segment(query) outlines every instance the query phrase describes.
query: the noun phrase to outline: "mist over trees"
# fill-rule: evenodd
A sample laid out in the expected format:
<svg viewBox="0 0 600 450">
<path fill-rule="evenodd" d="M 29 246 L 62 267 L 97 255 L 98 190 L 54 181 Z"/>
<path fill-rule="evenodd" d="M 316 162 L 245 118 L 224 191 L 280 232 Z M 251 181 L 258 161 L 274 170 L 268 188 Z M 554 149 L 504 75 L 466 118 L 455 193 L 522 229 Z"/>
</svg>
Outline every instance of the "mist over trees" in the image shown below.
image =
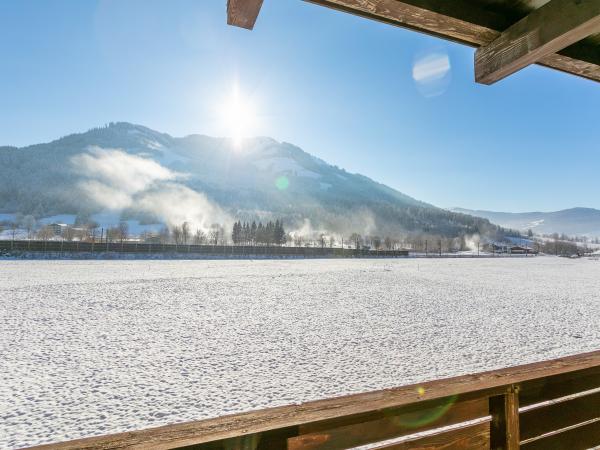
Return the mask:
<svg viewBox="0 0 600 450">
<path fill-rule="evenodd" d="M 252 223 L 238 221 L 234 223 L 231 236 L 232 242 L 236 245 L 254 245 L 258 244 L 269 245 L 282 245 L 286 243 L 287 237 L 285 230 L 283 226 L 283 222 L 276 220 L 275 222 L 270 221 L 263 225 L 262 221 L 257 224 L 254 220 Z"/>
</svg>

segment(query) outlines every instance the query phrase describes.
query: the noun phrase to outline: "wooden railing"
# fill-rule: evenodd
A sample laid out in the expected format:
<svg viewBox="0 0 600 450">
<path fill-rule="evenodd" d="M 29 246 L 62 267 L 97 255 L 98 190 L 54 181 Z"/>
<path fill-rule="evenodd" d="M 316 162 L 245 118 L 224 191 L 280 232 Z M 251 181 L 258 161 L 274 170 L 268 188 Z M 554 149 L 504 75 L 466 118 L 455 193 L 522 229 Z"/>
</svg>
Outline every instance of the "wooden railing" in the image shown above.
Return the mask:
<svg viewBox="0 0 600 450">
<path fill-rule="evenodd" d="M 586 449 L 600 444 L 600 351 L 548 361 L 416 384 L 397 388 L 261 410 L 194 422 L 35 447 L 48 450 L 87 449 L 166 449 L 181 448 L 194 449 L 253 450 L 276 449 L 305 450 L 347 449 L 374 443 L 377 449 L 395 450 L 414 449 L 484 449 L 569 450 Z"/>
</svg>

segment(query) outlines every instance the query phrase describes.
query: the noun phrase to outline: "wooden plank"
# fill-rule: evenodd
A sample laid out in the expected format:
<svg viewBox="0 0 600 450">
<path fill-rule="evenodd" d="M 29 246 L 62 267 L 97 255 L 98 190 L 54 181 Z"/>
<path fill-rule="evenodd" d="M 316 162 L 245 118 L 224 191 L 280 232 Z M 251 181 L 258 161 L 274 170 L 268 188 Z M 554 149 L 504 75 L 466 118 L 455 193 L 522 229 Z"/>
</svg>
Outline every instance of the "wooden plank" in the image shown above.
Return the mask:
<svg viewBox="0 0 600 450">
<path fill-rule="evenodd" d="M 254 26 L 263 2 L 263 0 L 228 0 L 227 5 L 227 24 L 252 30 Z"/>
<path fill-rule="evenodd" d="M 406 0 L 305 0 L 305 1 L 359 16 L 424 33 L 445 39 L 476 47 L 488 45 L 498 38 L 502 32 L 514 23 L 510 14 L 499 14 L 481 4 L 463 0 Z M 547 55 L 540 58 L 538 63 L 543 66 L 596 81 L 600 81 L 600 46 L 593 42 L 581 41 L 564 48 L 557 53 Z"/>
<path fill-rule="evenodd" d="M 600 388 L 600 367 L 594 367 L 589 369 L 526 382 L 520 384 L 519 398 L 521 407 L 556 399 L 568 396 L 593 389 Z"/>
<path fill-rule="evenodd" d="M 489 450 L 490 428 L 489 422 L 477 424 L 417 439 L 399 443 L 386 445 L 378 447 L 373 450 L 432 450 L 437 449 L 442 450 Z"/>
<path fill-rule="evenodd" d="M 533 438 L 555 431 L 585 422 L 593 419 L 600 418 L 600 392 L 584 396 L 538 408 L 520 412 L 521 439 L 525 440 Z"/>
<path fill-rule="evenodd" d="M 522 443 L 521 450 L 585 450 L 600 445 L 600 422 L 594 422 L 575 428 L 571 429 L 536 440 Z"/>
<path fill-rule="evenodd" d="M 92 450 L 112 448 L 143 449 L 141 448 L 167 449 L 198 444 L 305 424 L 390 408 L 395 408 L 414 403 L 423 403 L 430 400 L 469 393 L 490 395 L 503 393 L 509 385 L 600 366 L 600 351 L 596 351 L 547 361 L 410 385 L 397 388 L 321 400 L 295 405 L 272 408 L 198 421 L 177 424 L 143 430 L 71 441 L 35 447 L 39 449 L 68 450 L 82 449 Z"/>
<path fill-rule="evenodd" d="M 491 449 L 506 450 L 518 450 L 520 441 L 519 422 L 519 401 L 518 392 L 513 386 L 503 395 L 489 398 L 489 409 L 492 416 L 490 444 Z"/>
<path fill-rule="evenodd" d="M 488 412 L 488 404 L 486 397 L 464 401 L 449 398 L 424 404 L 419 409 L 413 408 L 397 411 L 388 417 L 319 431 L 288 439 L 288 450 L 333 450 L 358 446 L 382 441 L 427 430 L 455 424 L 484 417 Z"/>
<path fill-rule="evenodd" d="M 491 84 L 502 79 L 550 54 L 557 52 L 582 39 L 600 30 L 600 1 L 562 0 L 551 0 L 510 27 L 491 43 L 478 49 L 475 55 L 475 78 L 478 83 Z"/>
<path fill-rule="evenodd" d="M 397 26 L 425 33 L 434 36 L 465 44 L 478 46 L 490 43 L 500 35 L 500 31 L 458 18 L 447 15 L 448 11 L 443 9 L 438 12 L 432 3 L 449 3 L 445 0 L 436 2 L 421 2 L 390 0 L 305 0 L 312 3 Z M 473 7 L 466 6 L 461 1 L 462 11 L 473 11 Z M 486 17 L 486 13 L 482 12 L 482 16 Z"/>
</svg>

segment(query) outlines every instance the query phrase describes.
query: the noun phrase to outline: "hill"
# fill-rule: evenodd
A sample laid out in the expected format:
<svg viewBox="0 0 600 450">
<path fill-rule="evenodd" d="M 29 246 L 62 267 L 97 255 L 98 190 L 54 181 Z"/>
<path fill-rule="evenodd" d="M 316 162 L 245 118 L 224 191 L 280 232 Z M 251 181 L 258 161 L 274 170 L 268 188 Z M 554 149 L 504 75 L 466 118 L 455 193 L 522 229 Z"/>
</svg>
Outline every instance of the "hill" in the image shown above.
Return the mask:
<svg viewBox="0 0 600 450">
<path fill-rule="evenodd" d="M 460 213 L 473 215 L 486 218 L 492 222 L 508 228 L 524 231 L 530 229 L 539 234 L 563 233 L 572 236 L 591 236 L 596 237 L 600 236 L 600 210 L 589 208 L 579 207 L 552 212 L 531 212 L 517 213 L 499 212 L 480 210 L 471 210 L 460 208 L 453 208 L 452 211 Z"/>
<path fill-rule="evenodd" d="M 197 135 L 178 138 L 130 123 L 112 123 L 107 126 L 60 138 L 52 142 L 20 148 L 0 146 L 0 212 L 31 214 L 37 217 L 61 214 L 75 214 L 82 220 L 94 214 L 110 211 L 124 218 L 135 218 L 144 223 L 161 223 L 178 224 L 186 220 L 199 228 L 208 228 L 213 222 L 229 224 L 234 220 L 282 218 L 289 229 L 296 227 L 305 231 L 322 230 L 337 233 L 352 233 L 390 235 L 423 233 L 456 236 L 475 233 L 497 235 L 503 232 L 487 220 L 439 208 L 406 195 L 360 174 L 353 174 L 313 156 L 294 145 L 265 137 L 248 139 L 238 148 L 228 139 Z"/>
</svg>

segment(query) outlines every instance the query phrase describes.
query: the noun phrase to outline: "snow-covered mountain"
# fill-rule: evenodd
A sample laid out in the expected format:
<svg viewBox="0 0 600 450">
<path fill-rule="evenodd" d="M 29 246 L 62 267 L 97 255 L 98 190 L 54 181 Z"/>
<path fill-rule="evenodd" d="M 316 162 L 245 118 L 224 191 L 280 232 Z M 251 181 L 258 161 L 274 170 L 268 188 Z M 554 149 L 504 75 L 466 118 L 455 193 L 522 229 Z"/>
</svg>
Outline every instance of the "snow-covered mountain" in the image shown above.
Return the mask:
<svg viewBox="0 0 600 450">
<path fill-rule="evenodd" d="M 600 236 L 600 210 L 589 208 L 578 207 L 552 212 L 531 212 L 517 213 L 499 212 L 480 210 L 471 210 L 460 208 L 453 208 L 452 211 L 486 218 L 492 222 L 505 227 L 517 230 L 526 230 L 531 229 L 536 233 L 541 234 L 564 233 L 571 236 L 580 235 L 594 236 L 595 237 Z"/>
<path fill-rule="evenodd" d="M 113 123 L 108 126 L 64 137 L 52 142 L 21 148 L 0 146 L 0 213 L 19 212 L 41 217 L 59 214 L 77 214 L 84 217 L 103 211 L 118 211 L 126 218 L 134 217 L 148 223 L 159 221 L 177 223 L 187 220 L 202 226 L 238 219 L 280 217 L 293 226 L 348 232 L 394 234 L 404 231 L 436 233 L 450 235 L 478 232 L 485 233 L 499 231 L 486 220 L 444 210 L 417 200 L 359 174 L 351 174 L 309 154 L 294 145 L 265 137 L 249 139 L 238 148 L 228 139 L 196 135 L 179 138 L 128 123 Z"/>
</svg>

